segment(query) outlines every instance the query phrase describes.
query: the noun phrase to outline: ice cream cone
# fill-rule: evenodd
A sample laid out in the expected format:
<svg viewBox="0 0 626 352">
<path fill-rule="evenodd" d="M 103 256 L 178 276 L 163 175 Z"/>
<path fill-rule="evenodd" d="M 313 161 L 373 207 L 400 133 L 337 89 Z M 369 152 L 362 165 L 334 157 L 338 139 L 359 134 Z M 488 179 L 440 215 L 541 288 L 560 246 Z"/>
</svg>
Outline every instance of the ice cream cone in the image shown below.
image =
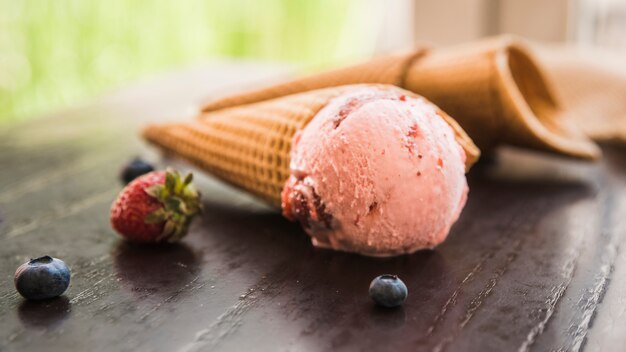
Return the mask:
<svg viewBox="0 0 626 352">
<path fill-rule="evenodd" d="M 455 118 L 481 149 L 490 149 L 498 145 L 504 144 L 559 154 L 582 159 L 596 159 L 600 154 L 600 150 L 587 136 L 580 132 L 570 116 L 561 106 L 544 74 L 523 43 L 510 37 L 500 37 L 468 45 L 432 50 L 420 49 L 412 53 L 375 59 L 367 63 L 314 75 L 273 86 L 212 101 L 203 106 L 202 111 L 207 112 L 320 88 L 357 83 L 383 83 L 397 85 L 421 95 L 432 101 Z"/>
<path fill-rule="evenodd" d="M 335 97 L 363 85 L 351 85 L 315 90 L 264 101 L 203 113 L 197 118 L 187 122 L 153 125 L 148 126 L 143 132 L 144 138 L 166 151 L 181 157 L 197 165 L 212 174 L 265 200 L 274 206 L 280 207 L 282 189 L 290 173 L 289 164 L 292 140 L 296 132 L 304 128 L 315 115 Z M 480 153 L 478 149 L 455 121 L 444 112 L 439 110 L 438 114 L 454 129 L 456 139 L 465 151 L 467 169 L 477 160 Z M 397 90 L 402 94 L 415 95 L 390 85 L 376 85 L 381 90 Z"/>
</svg>

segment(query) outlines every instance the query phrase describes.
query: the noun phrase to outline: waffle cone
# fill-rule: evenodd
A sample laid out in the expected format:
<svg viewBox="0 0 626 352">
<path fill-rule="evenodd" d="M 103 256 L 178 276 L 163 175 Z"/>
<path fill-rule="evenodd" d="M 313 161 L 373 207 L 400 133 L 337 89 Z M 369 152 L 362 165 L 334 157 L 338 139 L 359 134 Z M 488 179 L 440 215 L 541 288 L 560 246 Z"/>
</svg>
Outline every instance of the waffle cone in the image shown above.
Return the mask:
<svg viewBox="0 0 626 352">
<path fill-rule="evenodd" d="M 183 158 L 227 182 L 245 190 L 263 199 L 274 206 L 280 207 L 282 189 L 290 173 L 289 165 L 292 139 L 296 132 L 304 128 L 315 115 L 335 97 L 357 87 L 353 85 L 321 89 L 224 109 L 212 112 L 203 113 L 197 118 L 187 122 L 152 125 L 146 127 L 143 132 L 145 138 L 167 152 Z M 466 165 L 467 170 L 477 160 L 480 152 L 458 124 L 441 110 L 439 115 L 446 120 L 455 132 L 456 138 L 467 154 Z M 400 89 L 392 86 L 379 85 L 379 89 Z"/>
<path fill-rule="evenodd" d="M 554 153 L 582 159 L 596 159 L 600 154 L 600 150 L 588 137 L 578 130 L 567 111 L 563 110 L 549 82 L 523 43 L 508 37 L 501 37 L 469 45 L 431 50 L 422 49 L 406 54 L 378 58 L 363 64 L 331 71 L 256 90 L 211 101 L 203 106 L 202 111 L 207 112 L 320 88 L 357 83 L 383 83 L 396 85 L 426 97 L 455 118 L 481 149 L 490 149 L 498 145 L 504 144 Z"/>
<path fill-rule="evenodd" d="M 480 148 L 488 149 L 503 144 L 551 152 L 584 159 L 596 159 L 601 151 L 588 137 L 579 130 L 573 120 L 561 106 L 550 84 L 534 58 L 523 44 L 508 37 L 502 37 L 480 43 L 432 51 L 409 69 L 405 81 L 405 88 L 411 91 L 419 92 L 456 118 Z"/>
</svg>

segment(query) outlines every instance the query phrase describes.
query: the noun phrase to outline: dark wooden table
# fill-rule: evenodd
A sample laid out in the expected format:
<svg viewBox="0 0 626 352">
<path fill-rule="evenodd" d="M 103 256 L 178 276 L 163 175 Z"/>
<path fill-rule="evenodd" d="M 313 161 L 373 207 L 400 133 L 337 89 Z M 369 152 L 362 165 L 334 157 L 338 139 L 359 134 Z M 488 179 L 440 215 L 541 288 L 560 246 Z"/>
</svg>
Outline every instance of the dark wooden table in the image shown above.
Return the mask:
<svg viewBox="0 0 626 352">
<path fill-rule="evenodd" d="M 145 121 L 177 116 L 201 97 L 265 81 L 285 71 L 251 65 L 219 65 L 209 69 L 201 68 L 157 79 L 80 108 L 0 129 L 0 284 L 0 351 L 314 351 L 337 350 L 395 351 L 420 350 L 453 351 L 626 351 L 626 252 L 623 247 L 626 230 L 626 154 L 617 147 L 605 146 L 606 159 L 594 165 L 508 150 L 501 151 L 494 160 L 480 164 L 469 175 L 471 194 L 466 208 L 447 241 L 437 249 L 390 259 L 378 259 L 314 249 L 300 228 L 254 200 L 206 176 L 197 179 L 204 196 L 205 213 L 181 244 L 161 247 L 133 247 L 116 238 L 108 223 L 108 208 L 121 187 L 116 176 L 121 165 L 135 154 L 186 169 L 185 164 L 161 159 L 138 140 L 136 131 Z M 72 269 L 72 285 L 63 297 L 45 302 L 27 302 L 14 291 L 12 280 L 15 268 L 29 258 L 48 254 L 64 259 Z M 404 308 L 389 310 L 374 307 L 366 291 L 372 278 L 383 273 L 399 274 L 411 291 Z"/>
</svg>

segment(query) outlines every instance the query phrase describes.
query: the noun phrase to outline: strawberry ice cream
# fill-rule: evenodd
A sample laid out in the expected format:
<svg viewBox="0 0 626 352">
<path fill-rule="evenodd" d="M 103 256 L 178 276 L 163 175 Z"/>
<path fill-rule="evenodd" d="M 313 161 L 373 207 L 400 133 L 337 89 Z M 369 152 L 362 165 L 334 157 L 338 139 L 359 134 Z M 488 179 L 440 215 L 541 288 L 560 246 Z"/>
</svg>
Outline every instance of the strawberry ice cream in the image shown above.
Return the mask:
<svg viewBox="0 0 626 352">
<path fill-rule="evenodd" d="M 468 191 L 465 175 L 466 154 L 455 138 L 455 132 L 442 116 L 443 112 L 426 100 L 399 89 L 373 86 L 363 86 L 336 98 L 320 111 L 304 130 L 295 135 L 292 148 L 291 174 L 282 192 L 282 212 L 287 218 L 300 221 L 315 246 L 375 256 L 389 256 L 415 252 L 420 249 L 431 248 L 443 242 L 464 207 Z"/>
</svg>

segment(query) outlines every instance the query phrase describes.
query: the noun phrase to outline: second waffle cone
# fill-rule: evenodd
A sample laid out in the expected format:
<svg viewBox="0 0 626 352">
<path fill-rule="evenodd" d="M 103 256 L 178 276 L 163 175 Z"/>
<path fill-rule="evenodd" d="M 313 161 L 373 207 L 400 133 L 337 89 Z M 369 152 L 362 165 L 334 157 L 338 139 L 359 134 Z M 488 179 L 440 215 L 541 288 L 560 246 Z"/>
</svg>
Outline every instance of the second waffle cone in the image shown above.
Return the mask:
<svg viewBox="0 0 626 352">
<path fill-rule="evenodd" d="M 322 73 L 261 89 L 234 95 L 208 102 L 203 108 L 204 112 L 214 111 L 229 107 L 252 103 L 300 92 L 345 84 L 366 83 L 377 83 L 394 84 L 426 97 L 455 118 L 481 149 L 489 149 L 502 144 L 511 145 L 584 159 L 596 159 L 600 154 L 600 150 L 588 137 L 581 133 L 561 105 L 550 84 L 530 52 L 522 42 L 507 36 L 481 42 L 441 49 L 428 50 L 422 49 L 406 54 L 378 58 L 366 63 Z"/>
</svg>

